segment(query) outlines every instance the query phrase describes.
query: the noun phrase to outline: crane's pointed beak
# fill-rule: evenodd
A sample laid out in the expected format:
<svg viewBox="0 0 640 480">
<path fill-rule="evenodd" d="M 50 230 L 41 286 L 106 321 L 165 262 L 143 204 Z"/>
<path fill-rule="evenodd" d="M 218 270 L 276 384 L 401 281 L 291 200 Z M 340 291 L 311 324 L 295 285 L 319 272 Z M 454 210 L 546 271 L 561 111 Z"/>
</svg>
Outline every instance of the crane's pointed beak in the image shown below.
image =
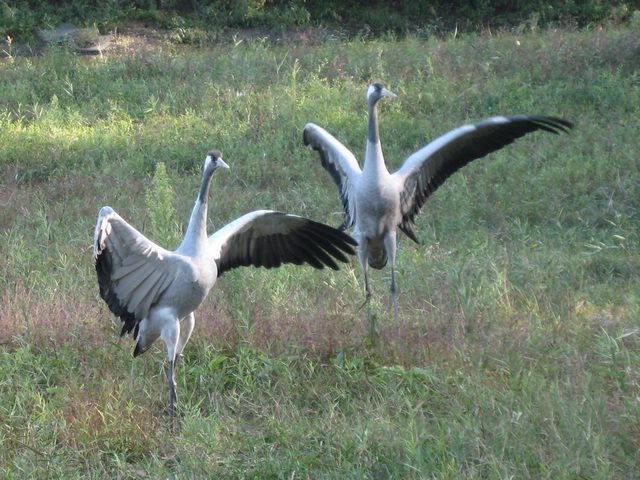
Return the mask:
<svg viewBox="0 0 640 480">
<path fill-rule="evenodd" d="M 397 98 L 397 95 L 385 88 L 383 88 L 380 95 L 392 98 Z"/>
<path fill-rule="evenodd" d="M 221 168 L 230 169 L 229 165 L 220 158 L 218 158 L 217 161 L 218 167 Z"/>
</svg>

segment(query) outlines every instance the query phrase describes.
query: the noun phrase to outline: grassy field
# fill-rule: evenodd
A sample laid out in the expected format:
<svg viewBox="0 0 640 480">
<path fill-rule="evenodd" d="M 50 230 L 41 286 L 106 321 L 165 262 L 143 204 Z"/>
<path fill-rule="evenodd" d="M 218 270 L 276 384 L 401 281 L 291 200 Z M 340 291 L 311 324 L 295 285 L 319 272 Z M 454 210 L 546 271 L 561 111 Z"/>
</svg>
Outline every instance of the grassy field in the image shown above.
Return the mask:
<svg viewBox="0 0 640 480">
<path fill-rule="evenodd" d="M 0 62 L 0 448 L 0 474 L 5 478 L 364 478 L 533 478 L 637 478 L 640 474 L 639 206 L 640 202 L 640 23 L 588 31 L 531 31 L 431 39 L 277 42 L 255 38 L 197 48 L 163 44 L 138 45 L 125 34 L 105 57 L 79 57 L 56 47 L 37 57 L 9 56 Z M 336 273 L 291 266 L 272 271 L 243 268 L 225 274 L 196 315 L 196 328 L 177 373 L 182 429 L 174 436 L 167 430 L 164 346 L 160 344 L 133 362 L 131 340 L 118 338 L 120 325 L 100 299 L 91 258 L 93 226 L 100 206 L 110 205 L 137 228 L 169 249 L 177 246 L 196 195 L 204 153 L 218 147 L 231 168 L 214 176 L 209 216 L 211 232 L 252 209 L 269 208 L 303 215 L 338 226 L 342 218 L 336 189 L 314 153 L 303 146 L 301 131 L 308 120 L 322 125 L 357 152 L 363 152 L 366 127 L 365 89 L 371 80 L 381 80 L 399 99 L 380 103 L 380 130 L 388 164 L 396 168 L 408 154 L 451 128 L 498 114 L 534 113 L 561 116 L 577 124 L 570 135 L 534 134 L 460 171 L 427 202 L 415 228 L 423 244 L 400 240 L 398 264 L 400 330 L 397 336 L 388 302 L 388 269 L 372 273 L 372 312 L 378 324 L 378 337 L 369 339 L 361 272 L 355 260 Z M 165 212 L 147 198 L 159 163 L 165 164 L 170 184 L 162 194 L 174 211 L 166 228 L 152 227 Z"/>
</svg>

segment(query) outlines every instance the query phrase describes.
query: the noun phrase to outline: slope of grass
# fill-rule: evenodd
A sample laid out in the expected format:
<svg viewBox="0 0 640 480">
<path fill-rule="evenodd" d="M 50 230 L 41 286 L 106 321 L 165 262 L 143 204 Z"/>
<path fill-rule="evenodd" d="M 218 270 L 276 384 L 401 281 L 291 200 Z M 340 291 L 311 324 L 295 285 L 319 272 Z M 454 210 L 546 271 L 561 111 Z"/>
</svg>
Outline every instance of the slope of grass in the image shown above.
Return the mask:
<svg viewBox="0 0 640 480">
<path fill-rule="evenodd" d="M 637 444 L 640 439 L 638 379 L 638 223 L 640 142 L 637 133 L 640 103 L 638 27 L 625 29 L 466 36 L 446 40 L 358 41 L 274 46 L 256 40 L 199 49 L 162 46 L 85 59 L 56 48 L 37 58 L 11 57 L 0 62 L 0 372 L 0 472 L 8 478 L 165 477 L 216 478 L 635 478 L 638 474 Z M 165 351 L 161 344 L 133 362 L 130 341 L 118 339 L 119 326 L 99 297 L 92 267 L 91 239 L 97 210 L 107 203 L 143 232 L 171 249 L 176 237 L 155 238 L 153 205 L 145 202 L 159 161 L 166 165 L 177 229 L 183 229 L 196 194 L 204 153 L 218 147 L 232 168 L 213 178 L 210 231 L 255 208 L 275 208 L 337 225 L 342 221 L 337 190 L 313 153 L 302 147 L 301 129 L 308 120 L 324 126 L 361 156 L 366 130 L 365 88 L 370 80 L 382 80 L 399 98 L 380 104 L 381 134 L 388 164 L 394 169 L 412 151 L 453 127 L 497 114 L 536 113 L 563 116 L 577 125 L 570 135 L 534 134 L 460 171 L 429 199 L 415 226 L 422 245 L 400 240 L 398 264 L 400 335 L 396 336 L 388 303 L 388 270 L 373 273 L 371 310 L 378 320 L 378 338 L 368 339 L 360 269 L 355 260 L 336 273 L 289 266 L 274 271 L 242 269 L 226 273 L 196 315 L 197 326 L 178 371 L 182 429 L 172 437 L 166 426 Z"/>
</svg>

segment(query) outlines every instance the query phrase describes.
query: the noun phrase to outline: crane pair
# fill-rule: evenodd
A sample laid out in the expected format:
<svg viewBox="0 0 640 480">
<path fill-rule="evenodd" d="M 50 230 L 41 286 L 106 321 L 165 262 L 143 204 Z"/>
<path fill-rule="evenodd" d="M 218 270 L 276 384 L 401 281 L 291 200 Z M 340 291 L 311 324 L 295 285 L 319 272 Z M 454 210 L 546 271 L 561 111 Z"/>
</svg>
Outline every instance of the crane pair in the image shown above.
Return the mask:
<svg viewBox="0 0 640 480">
<path fill-rule="evenodd" d="M 101 296 L 111 311 L 123 321 L 122 335 L 133 332 L 136 343 L 134 356 L 144 353 L 159 337 L 166 343 L 169 364 L 167 379 L 170 395 L 169 408 L 172 430 L 175 423 L 176 388 L 175 375 L 176 363 L 190 337 L 195 324 L 194 312 L 204 300 L 218 278 L 226 271 L 242 266 L 273 268 L 285 263 L 309 264 L 315 268 L 339 269 L 336 261 L 347 262 L 349 255 L 356 253 L 364 271 L 366 299 L 371 297 L 367 267 L 382 269 L 388 262 L 391 269 L 391 297 L 397 326 L 397 309 L 395 271 L 396 239 L 398 228 L 414 241 L 419 242 L 411 226 L 425 201 L 448 177 L 470 162 L 497 150 L 530 132 L 541 130 L 553 133 L 569 130 L 573 125 L 568 121 L 553 117 L 523 115 L 491 118 L 479 123 L 460 127 L 445 134 L 408 157 L 401 168 L 391 175 L 386 167 L 379 138 L 377 104 L 384 97 L 397 97 L 379 83 L 372 83 L 367 90 L 369 120 L 364 165 L 361 169 L 354 155 L 334 137 L 312 122 L 304 127 L 303 142 L 319 152 L 322 165 L 335 181 L 344 207 L 345 219 L 339 230 L 303 217 L 269 210 L 258 210 L 240 217 L 208 237 L 206 229 L 209 191 L 213 173 L 219 168 L 229 168 L 217 150 L 206 154 L 201 184 L 183 241 L 175 251 L 168 251 L 149 240 L 109 207 L 103 207 L 99 213 L 94 236 L 93 254 Z M 341 231 L 353 226 L 353 238 Z"/>
</svg>

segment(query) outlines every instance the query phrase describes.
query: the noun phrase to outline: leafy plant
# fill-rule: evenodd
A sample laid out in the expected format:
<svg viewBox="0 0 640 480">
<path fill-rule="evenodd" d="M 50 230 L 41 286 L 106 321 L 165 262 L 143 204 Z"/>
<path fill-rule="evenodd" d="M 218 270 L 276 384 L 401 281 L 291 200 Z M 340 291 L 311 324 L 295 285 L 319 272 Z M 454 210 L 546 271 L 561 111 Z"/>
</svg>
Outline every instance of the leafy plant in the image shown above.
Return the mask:
<svg viewBox="0 0 640 480">
<path fill-rule="evenodd" d="M 160 244 L 165 245 L 170 245 L 174 243 L 177 237 L 174 222 L 174 209 L 173 204 L 175 195 L 168 176 L 164 162 L 157 162 L 155 168 L 155 170 L 151 186 L 147 191 L 145 195 L 145 201 L 152 228 L 155 236 Z"/>
</svg>

